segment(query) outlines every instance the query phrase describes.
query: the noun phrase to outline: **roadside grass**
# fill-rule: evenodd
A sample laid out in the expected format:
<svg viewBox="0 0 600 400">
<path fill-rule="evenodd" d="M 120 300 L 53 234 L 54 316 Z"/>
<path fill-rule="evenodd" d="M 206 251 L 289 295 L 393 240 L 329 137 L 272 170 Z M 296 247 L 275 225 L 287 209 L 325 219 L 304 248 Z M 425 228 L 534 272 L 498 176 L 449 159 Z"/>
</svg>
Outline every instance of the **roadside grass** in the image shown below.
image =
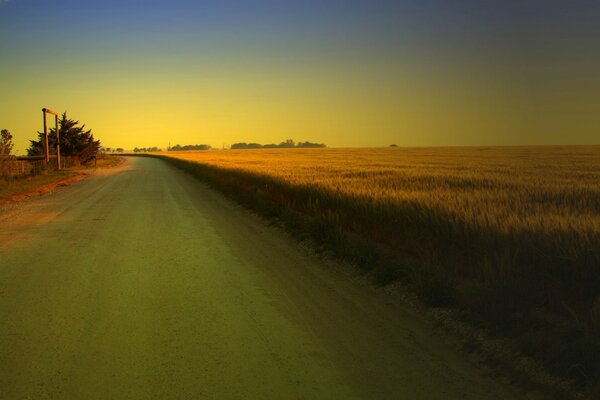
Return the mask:
<svg viewBox="0 0 600 400">
<path fill-rule="evenodd" d="M 96 167 L 99 168 L 108 168 L 115 167 L 122 163 L 123 161 L 123 157 L 107 154 L 103 154 L 98 156 L 96 163 Z"/>
<path fill-rule="evenodd" d="M 542 363 L 547 370 L 569 382 L 574 390 L 590 392 L 597 389 L 600 378 L 600 336 L 597 330 L 600 316 L 600 146 L 576 147 L 530 147 L 496 148 L 265 150 L 219 151 L 160 155 L 165 159 L 269 218 L 278 218 L 296 236 L 309 237 L 333 255 L 351 261 L 381 286 L 398 280 L 410 286 L 424 304 L 434 307 L 449 307 L 459 311 L 462 317 L 496 337 L 507 339 L 512 347 Z"/>
<path fill-rule="evenodd" d="M 8 198 L 12 196 L 21 194 L 33 191 L 42 186 L 56 182 L 72 176 L 77 175 L 77 172 L 73 170 L 63 170 L 59 171 L 48 171 L 43 174 L 31 177 L 31 176 L 8 180 L 0 179 L 0 200 Z"/>
<path fill-rule="evenodd" d="M 59 171 L 52 169 L 45 170 L 42 174 L 34 176 L 24 176 L 6 179 L 0 177 L 0 200 L 6 199 L 13 196 L 34 191 L 39 188 L 79 174 L 83 171 L 88 170 L 88 167 L 72 167 L 74 168 L 63 169 Z M 118 157 L 108 155 L 103 157 L 99 157 L 97 161 L 96 168 L 110 168 L 119 165 L 123 159 Z"/>
</svg>

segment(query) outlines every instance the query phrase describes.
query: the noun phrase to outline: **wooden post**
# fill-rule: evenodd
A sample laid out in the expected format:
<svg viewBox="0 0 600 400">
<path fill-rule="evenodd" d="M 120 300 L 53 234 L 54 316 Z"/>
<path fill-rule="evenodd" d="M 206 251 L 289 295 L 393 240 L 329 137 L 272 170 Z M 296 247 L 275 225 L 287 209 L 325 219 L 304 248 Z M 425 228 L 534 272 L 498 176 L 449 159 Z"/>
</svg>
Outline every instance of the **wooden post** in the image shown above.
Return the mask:
<svg viewBox="0 0 600 400">
<path fill-rule="evenodd" d="M 47 130 L 46 113 L 46 109 L 44 108 L 42 109 L 43 115 L 43 121 L 45 140 L 45 158 L 47 164 L 49 161 L 49 153 L 48 134 Z"/>
<path fill-rule="evenodd" d="M 58 123 L 58 113 L 44 107 L 42 110 L 44 118 L 43 117 L 44 125 L 45 142 L 46 158 L 46 163 L 49 163 L 49 153 L 48 134 L 47 129 L 46 114 L 49 113 L 55 116 L 55 129 L 57 144 L 56 142 L 57 158 L 57 169 L 60 170 L 60 145 Z"/>
<path fill-rule="evenodd" d="M 61 168 L 60 148 L 60 141 L 58 123 L 58 116 L 59 115 L 55 114 L 55 126 L 56 136 L 57 144 L 56 142 L 57 160 L 57 170 L 60 170 Z"/>
</svg>

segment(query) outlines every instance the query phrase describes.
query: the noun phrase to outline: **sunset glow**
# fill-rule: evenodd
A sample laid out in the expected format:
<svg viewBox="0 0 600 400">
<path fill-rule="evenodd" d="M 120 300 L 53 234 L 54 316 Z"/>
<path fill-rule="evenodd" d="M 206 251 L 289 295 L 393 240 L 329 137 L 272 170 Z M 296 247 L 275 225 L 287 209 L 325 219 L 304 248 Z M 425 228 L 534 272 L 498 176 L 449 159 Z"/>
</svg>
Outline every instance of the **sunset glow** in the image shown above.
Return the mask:
<svg viewBox="0 0 600 400">
<path fill-rule="evenodd" d="M 218 148 L 242 141 L 277 143 L 289 138 L 319 142 L 336 147 L 404 145 L 597 144 L 600 121 L 600 65 L 598 3 L 583 1 L 564 6 L 560 1 L 505 2 L 501 1 L 472 2 L 414 1 L 233 1 L 85 1 L 63 0 L 50 3 L 37 0 L 0 1 L 0 70 L 3 96 L 0 100 L 0 125 L 14 134 L 17 153 L 23 153 L 41 123 L 41 107 L 49 107 L 85 123 L 106 146 L 127 148 L 204 142 Z"/>
</svg>

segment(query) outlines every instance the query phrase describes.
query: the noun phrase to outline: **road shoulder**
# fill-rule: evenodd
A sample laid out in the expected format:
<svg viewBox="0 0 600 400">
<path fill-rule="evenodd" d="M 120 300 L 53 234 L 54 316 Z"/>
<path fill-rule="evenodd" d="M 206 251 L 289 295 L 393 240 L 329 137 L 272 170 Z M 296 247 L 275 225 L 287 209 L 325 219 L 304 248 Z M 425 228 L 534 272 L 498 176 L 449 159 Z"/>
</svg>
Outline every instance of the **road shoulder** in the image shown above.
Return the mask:
<svg viewBox="0 0 600 400">
<path fill-rule="evenodd" d="M 14 183 L 8 183 L 7 185 L 15 185 L 14 187 L 2 192 L 2 196 L 0 196 L 0 218 L 9 210 L 23 202 L 31 198 L 35 198 L 53 193 L 61 188 L 68 186 L 88 177 L 98 175 L 110 175 L 119 173 L 130 168 L 129 163 L 125 157 L 120 157 L 116 163 L 107 163 L 91 169 L 85 168 L 81 168 L 61 171 L 50 175 L 45 175 L 19 180 Z"/>
</svg>

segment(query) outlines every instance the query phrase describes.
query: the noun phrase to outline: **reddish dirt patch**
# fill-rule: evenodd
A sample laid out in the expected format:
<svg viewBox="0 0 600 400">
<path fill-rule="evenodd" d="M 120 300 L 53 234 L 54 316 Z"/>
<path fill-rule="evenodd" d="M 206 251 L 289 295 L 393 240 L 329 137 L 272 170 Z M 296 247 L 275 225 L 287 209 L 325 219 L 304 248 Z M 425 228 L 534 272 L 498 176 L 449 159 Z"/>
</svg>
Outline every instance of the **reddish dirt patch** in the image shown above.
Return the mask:
<svg viewBox="0 0 600 400">
<path fill-rule="evenodd" d="M 92 169 L 85 169 L 78 172 L 75 175 L 63 178 L 40 186 L 26 192 L 16 194 L 2 198 L 0 198 L 0 207 L 9 204 L 19 203 L 25 200 L 34 197 L 38 197 L 53 192 L 58 188 L 67 186 L 90 176 L 107 176 L 123 172 L 131 169 L 129 160 L 121 156 L 117 164 L 102 166 Z M 0 215 L 2 211 L 0 208 Z"/>
<path fill-rule="evenodd" d="M 0 199 L 0 205 L 15 202 L 19 202 L 29 198 L 34 197 L 40 196 L 53 191 L 57 188 L 67 186 L 82 179 L 86 177 L 87 174 L 81 173 L 76 175 L 65 178 L 52 182 L 46 184 L 29 191 L 4 198 Z"/>
</svg>

